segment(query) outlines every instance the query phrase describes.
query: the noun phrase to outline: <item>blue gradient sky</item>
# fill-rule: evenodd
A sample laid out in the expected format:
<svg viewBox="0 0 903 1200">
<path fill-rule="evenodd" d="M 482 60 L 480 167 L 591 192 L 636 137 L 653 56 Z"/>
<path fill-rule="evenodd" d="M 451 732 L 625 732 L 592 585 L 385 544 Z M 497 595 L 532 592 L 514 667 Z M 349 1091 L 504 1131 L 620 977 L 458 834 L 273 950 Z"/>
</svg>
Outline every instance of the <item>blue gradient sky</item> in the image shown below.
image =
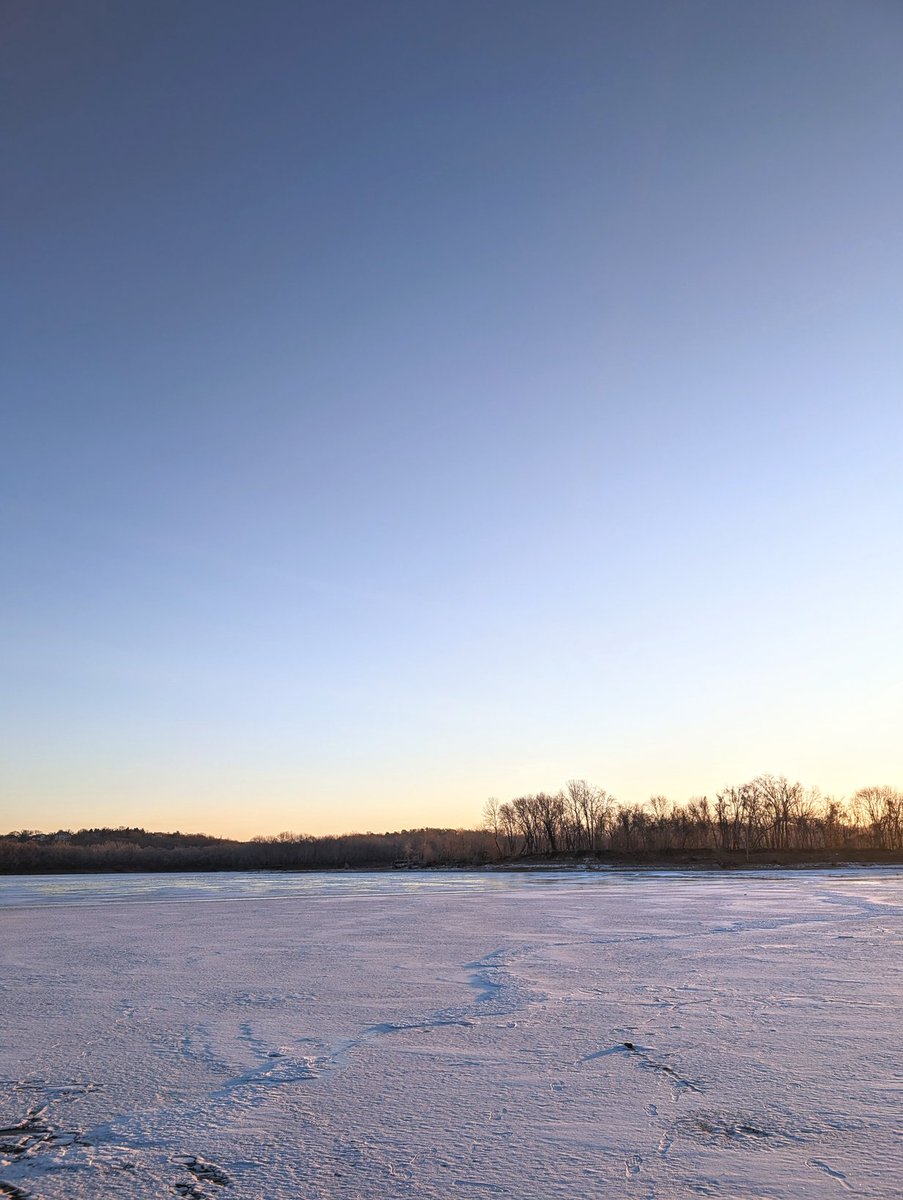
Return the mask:
<svg viewBox="0 0 903 1200">
<path fill-rule="evenodd" d="M 901 608 L 903 508 L 903 10 L 896 2 L 620 3 L 66 3 L 3 5 L 2 309 L 0 827 L 140 824 L 238 834 L 476 823 L 484 801 L 587 776 L 630 802 L 660 791 L 677 800 L 771 769 L 842 794 L 865 782 L 903 782 Z"/>
</svg>

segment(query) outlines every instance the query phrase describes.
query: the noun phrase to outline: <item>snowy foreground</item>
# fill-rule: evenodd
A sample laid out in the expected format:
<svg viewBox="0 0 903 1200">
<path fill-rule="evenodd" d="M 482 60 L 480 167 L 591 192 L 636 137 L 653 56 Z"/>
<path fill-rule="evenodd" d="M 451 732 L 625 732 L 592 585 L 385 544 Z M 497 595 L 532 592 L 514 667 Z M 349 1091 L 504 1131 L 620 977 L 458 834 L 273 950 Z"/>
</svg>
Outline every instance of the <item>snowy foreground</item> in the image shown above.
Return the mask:
<svg viewBox="0 0 903 1200">
<path fill-rule="evenodd" d="M 160 1197 L 283 1200 L 410 1197 L 765 1197 L 900 1196 L 903 1191 L 903 1074 L 902 873 L 865 870 L 761 875 L 621 874 L 366 876 L 216 878 L 0 881 L 2 948 L 0 1047 L 0 1195 L 43 1198 Z"/>
</svg>

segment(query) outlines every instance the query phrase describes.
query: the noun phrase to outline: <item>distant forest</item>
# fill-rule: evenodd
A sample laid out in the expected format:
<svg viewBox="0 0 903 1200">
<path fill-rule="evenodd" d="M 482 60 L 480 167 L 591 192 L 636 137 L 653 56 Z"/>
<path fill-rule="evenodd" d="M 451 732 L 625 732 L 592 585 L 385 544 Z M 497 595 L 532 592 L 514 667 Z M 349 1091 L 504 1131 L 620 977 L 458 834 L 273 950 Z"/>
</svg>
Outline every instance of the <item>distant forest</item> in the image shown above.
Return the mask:
<svg viewBox="0 0 903 1200">
<path fill-rule="evenodd" d="M 286 870 L 361 868 L 413 868 L 579 862 L 691 865 L 839 861 L 903 861 L 903 792 L 888 786 L 863 787 L 847 800 L 837 800 L 784 778 L 764 775 L 744 784 L 679 805 L 655 795 L 644 805 L 622 805 L 604 790 L 579 779 L 556 793 L 539 792 L 505 802 L 487 801 L 481 829 L 418 829 L 391 833 L 312 836 L 287 832 L 243 842 L 198 834 L 148 832 L 137 828 L 103 828 L 47 833 L 20 829 L 0 837 L 0 874 L 115 871 Z"/>
</svg>

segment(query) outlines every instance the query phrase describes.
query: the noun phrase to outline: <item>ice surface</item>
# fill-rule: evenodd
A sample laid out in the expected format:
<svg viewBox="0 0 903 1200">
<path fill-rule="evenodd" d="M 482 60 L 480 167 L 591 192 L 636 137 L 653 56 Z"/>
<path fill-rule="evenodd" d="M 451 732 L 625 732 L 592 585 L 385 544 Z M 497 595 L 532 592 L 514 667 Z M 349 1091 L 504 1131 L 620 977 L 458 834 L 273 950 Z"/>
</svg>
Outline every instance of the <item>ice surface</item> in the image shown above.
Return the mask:
<svg viewBox="0 0 903 1200">
<path fill-rule="evenodd" d="M 902 873 L 866 870 L 772 875 L 445 874 L 219 877 L 5 880 L 0 885 L 3 958 L 0 979 L 0 1194 L 60 1200 L 180 1196 L 192 1200 L 436 1197 L 637 1197 L 899 1197 L 903 1188 Z"/>
</svg>

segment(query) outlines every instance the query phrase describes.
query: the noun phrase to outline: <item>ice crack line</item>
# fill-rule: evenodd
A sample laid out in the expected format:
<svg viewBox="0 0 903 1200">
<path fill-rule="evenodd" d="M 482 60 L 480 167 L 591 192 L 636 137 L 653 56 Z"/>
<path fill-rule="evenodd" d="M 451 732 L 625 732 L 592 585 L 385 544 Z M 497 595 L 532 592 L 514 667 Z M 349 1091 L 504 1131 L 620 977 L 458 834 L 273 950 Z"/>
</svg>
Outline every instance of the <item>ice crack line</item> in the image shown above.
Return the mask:
<svg viewBox="0 0 903 1200">
<path fill-rule="evenodd" d="M 807 1160 L 808 1165 L 822 1172 L 839 1183 L 844 1188 L 851 1191 L 855 1190 L 848 1181 L 846 1175 L 842 1172 L 832 1168 L 821 1159 L 813 1158 Z"/>
<path fill-rule="evenodd" d="M 412 1016 L 408 1019 L 377 1022 L 364 1028 L 358 1035 L 323 1044 L 313 1038 L 294 1038 L 295 1046 L 302 1045 L 308 1050 L 300 1055 L 288 1047 L 271 1048 L 255 1034 L 249 1022 L 243 1022 L 239 1028 L 239 1037 L 260 1060 L 259 1064 L 231 1077 L 212 1094 L 218 1098 L 224 1098 L 238 1089 L 306 1083 L 327 1077 L 348 1067 L 352 1052 L 382 1037 L 452 1027 L 470 1028 L 483 1019 L 510 1016 L 535 1001 L 537 997 L 518 984 L 511 976 L 507 963 L 514 952 L 499 947 L 477 960 L 463 964 L 468 986 L 472 989 L 475 997 L 468 1003 L 440 1008 L 424 1015 Z M 208 1052 L 201 1056 L 208 1063 L 215 1061 Z"/>
<path fill-rule="evenodd" d="M 538 997 L 513 981 L 506 963 L 514 952 L 500 948 L 488 953 L 478 960 L 464 964 L 464 970 L 468 972 L 468 984 L 476 993 L 475 998 L 468 1004 L 440 1008 L 427 1015 L 404 1021 L 390 1021 L 377 1023 L 366 1028 L 358 1037 L 346 1039 L 333 1045 L 331 1056 L 333 1069 L 341 1069 L 348 1065 L 350 1052 L 378 1038 L 407 1032 L 426 1031 L 452 1026 L 471 1027 L 482 1019 L 509 1016 L 535 1002 Z"/>
<path fill-rule="evenodd" d="M 588 1062 L 609 1056 L 622 1055 L 635 1062 L 641 1069 L 653 1071 L 665 1076 L 672 1080 L 679 1096 L 682 1091 L 690 1091 L 701 1094 L 704 1089 L 700 1082 L 685 1078 L 666 1063 L 655 1057 L 651 1048 L 638 1046 L 629 1040 L 585 1056 L 579 1061 Z"/>
</svg>

